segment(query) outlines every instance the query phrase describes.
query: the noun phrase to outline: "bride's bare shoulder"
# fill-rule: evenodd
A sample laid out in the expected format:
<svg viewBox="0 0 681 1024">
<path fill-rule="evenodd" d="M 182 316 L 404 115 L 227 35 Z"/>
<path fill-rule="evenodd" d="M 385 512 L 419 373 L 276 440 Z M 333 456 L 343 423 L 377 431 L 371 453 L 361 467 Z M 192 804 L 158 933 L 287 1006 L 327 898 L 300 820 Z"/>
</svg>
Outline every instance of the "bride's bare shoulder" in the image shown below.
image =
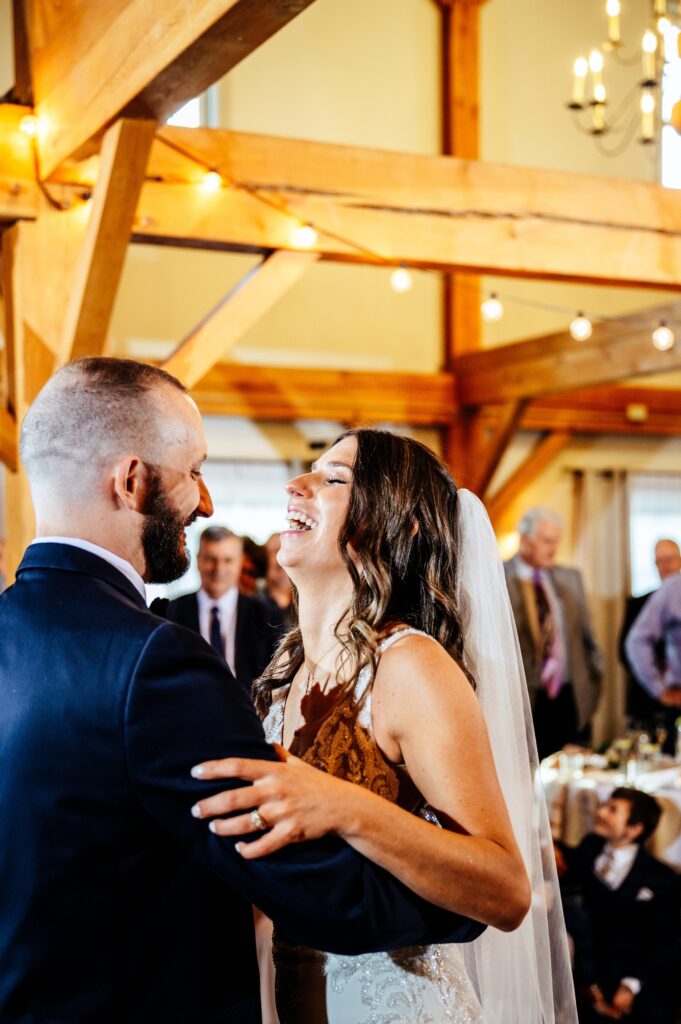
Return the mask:
<svg viewBox="0 0 681 1024">
<path fill-rule="evenodd" d="M 381 655 L 376 675 L 375 690 L 389 691 L 395 696 L 406 690 L 413 696 L 416 681 L 421 694 L 427 689 L 436 694 L 443 688 L 451 692 L 452 687 L 472 692 L 471 684 L 462 669 L 441 644 L 432 637 L 422 633 L 405 633 L 393 641 Z"/>
</svg>

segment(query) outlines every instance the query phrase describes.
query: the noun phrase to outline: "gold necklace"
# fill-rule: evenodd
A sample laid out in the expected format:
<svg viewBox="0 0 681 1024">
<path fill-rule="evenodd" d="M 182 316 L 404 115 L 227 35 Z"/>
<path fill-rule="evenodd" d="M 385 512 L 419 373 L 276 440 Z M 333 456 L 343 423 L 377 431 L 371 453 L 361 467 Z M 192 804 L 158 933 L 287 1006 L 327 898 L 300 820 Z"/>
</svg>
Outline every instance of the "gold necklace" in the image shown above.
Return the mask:
<svg viewBox="0 0 681 1024">
<path fill-rule="evenodd" d="M 308 662 L 307 658 L 304 658 L 304 664 L 307 670 L 307 675 L 304 690 L 304 697 L 308 694 L 314 685 L 319 685 L 322 693 L 325 693 L 328 682 L 331 676 L 331 672 L 329 672 L 326 679 L 323 688 L 320 682 L 314 679 L 317 669 L 326 656 L 337 646 L 338 641 L 334 641 L 331 647 L 321 655 L 313 665 Z"/>
</svg>

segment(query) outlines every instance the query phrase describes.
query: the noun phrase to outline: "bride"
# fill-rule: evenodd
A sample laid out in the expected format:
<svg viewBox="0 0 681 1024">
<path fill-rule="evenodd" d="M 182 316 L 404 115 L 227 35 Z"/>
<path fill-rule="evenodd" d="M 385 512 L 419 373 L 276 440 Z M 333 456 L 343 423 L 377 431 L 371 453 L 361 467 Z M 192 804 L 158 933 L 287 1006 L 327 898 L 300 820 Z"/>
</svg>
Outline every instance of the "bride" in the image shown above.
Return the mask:
<svg viewBox="0 0 681 1024">
<path fill-rule="evenodd" d="M 282 534 L 279 560 L 296 586 L 300 625 L 289 633 L 253 692 L 269 740 L 281 745 L 282 764 L 231 759 L 204 764 L 203 778 L 242 777 L 252 784 L 201 801 L 200 816 L 233 815 L 210 822 L 216 834 L 260 836 L 239 846 L 243 857 L 259 857 L 282 846 L 333 831 L 428 900 L 491 926 L 470 947 L 434 946 L 348 957 L 292 946 L 276 930 L 269 946 L 262 960 L 264 1024 L 287 1024 L 478 1024 L 535 1024 L 576 1021 L 559 899 L 549 883 L 555 881 L 545 809 L 534 799 L 528 743 L 536 762 L 513 624 L 491 526 L 477 498 L 456 488 L 445 466 L 422 444 L 384 431 L 361 429 L 344 433 L 310 470 L 289 483 L 288 530 Z M 266 991 L 272 962 L 276 973 L 276 1012 Z"/>
</svg>

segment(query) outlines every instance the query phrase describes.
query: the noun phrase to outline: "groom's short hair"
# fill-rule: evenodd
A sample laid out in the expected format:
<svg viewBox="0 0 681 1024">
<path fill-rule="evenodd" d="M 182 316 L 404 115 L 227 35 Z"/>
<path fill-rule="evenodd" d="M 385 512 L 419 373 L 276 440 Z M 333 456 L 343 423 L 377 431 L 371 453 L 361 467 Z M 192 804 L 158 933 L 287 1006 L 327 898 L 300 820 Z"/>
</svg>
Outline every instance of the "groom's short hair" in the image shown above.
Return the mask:
<svg viewBox="0 0 681 1024">
<path fill-rule="evenodd" d="M 127 452 L 135 453 L 149 463 L 161 463 L 163 449 L 175 441 L 169 417 L 164 417 L 160 389 L 170 387 L 184 393 L 188 390 L 173 376 L 158 368 L 131 360 L 105 357 L 92 357 L 78 360 L 63 367 L 45 385 L 29 408 L 21 428 L 20 454 L 30 479 L 46 479 L 63 473 L 67 464 L 77 464 L 80 471 L 101 469 L 107 462 Z"/>
</svg>

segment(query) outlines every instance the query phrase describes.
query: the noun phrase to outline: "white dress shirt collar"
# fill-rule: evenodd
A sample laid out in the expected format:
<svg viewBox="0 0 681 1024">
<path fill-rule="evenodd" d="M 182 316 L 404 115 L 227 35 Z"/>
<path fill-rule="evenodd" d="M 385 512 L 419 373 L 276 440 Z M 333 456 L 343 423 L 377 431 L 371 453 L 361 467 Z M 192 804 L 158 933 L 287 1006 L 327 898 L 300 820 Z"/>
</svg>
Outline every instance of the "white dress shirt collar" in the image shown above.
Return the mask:
<svg viewBox="0 0 681 1024">
<path fill-rule="evenodd" d="M 516 568 L 518 577 L 523 580 L 532 580 L 535 572 L 535 568 L 525 561 L 519 553 L 516 556 Z M 540 575 L 543 581 L 546 579 L 546 570 L 540 569 Z"/>
<path fill-rule="evenodd" d="M 634 843 L 619 847 L 613 847 L 607 842 L 594 862 L 594 869 L 606 886 L 613 891 L 620 888 L 631 870 L 640 848 L 638 844 Z M 604 865 L 610 860 L 610 864 L 605 874 L 601 873 Z"/>
<path fill-rule="evenodd" d="M 146 602 L 146 591 L 143 579 L 131 563 L 107 549 L 88 541 L 79 538 L 56 536 L 36 537 L 30 544 L 49 543 L 66 544 L 89 552 L 105 560 L 124 575 L 134 586 Z"/>
</svg>

